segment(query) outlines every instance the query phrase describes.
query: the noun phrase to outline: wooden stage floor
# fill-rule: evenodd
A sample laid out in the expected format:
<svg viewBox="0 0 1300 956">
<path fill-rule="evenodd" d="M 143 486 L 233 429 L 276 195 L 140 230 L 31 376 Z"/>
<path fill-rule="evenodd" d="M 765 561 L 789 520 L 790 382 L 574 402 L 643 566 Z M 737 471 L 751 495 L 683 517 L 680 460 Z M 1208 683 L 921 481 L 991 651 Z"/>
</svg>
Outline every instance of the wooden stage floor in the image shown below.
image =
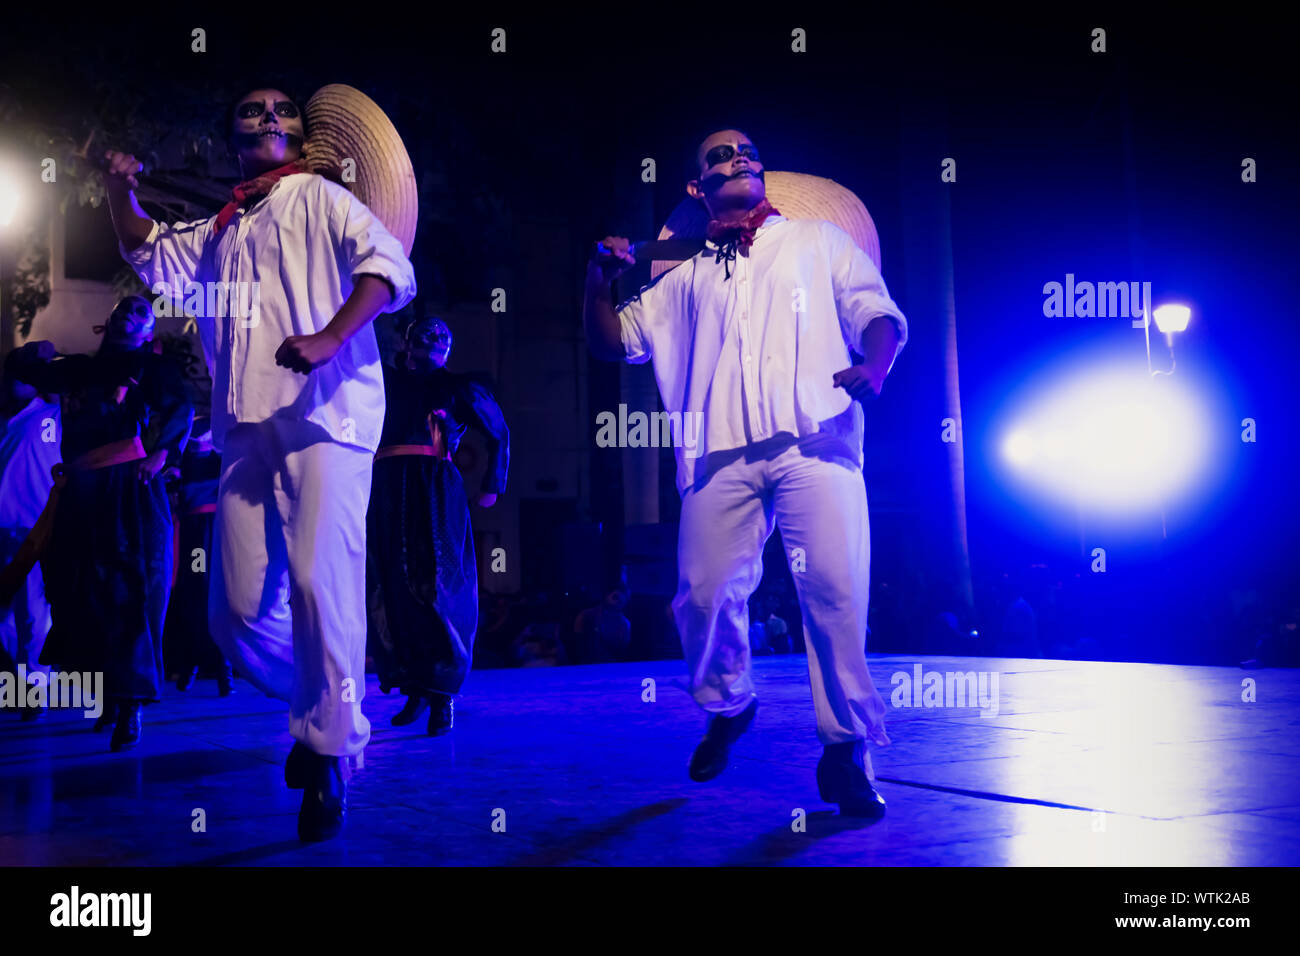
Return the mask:
<svg viewBox="0 0 1300 956">
<path fill-rule="evenodd" d="M 997 707 L 890 707 L 891 747 L 873 751 L 875 769 L 889 814 L 875 826 L 840 817 L 817 797 L 813 771 L 819 754 L 803 657 L 759 658 L 755 670 L 761 705 L 753 728 L 734 749 L 731 769 L 710 784 L 691 783 L 684 770 L 704 720 L 681 687 L 682 664 L 671 661 L 474 673 L 459 704 L 455 734 L 439 739 L 388 724 L 401 698 L 380 696 L 372 678 L 364 707 L 374 727 L 363 770 L 353 779 L 348 826 L 341 840 L 305 847 L 295 839 L 299 792 L 284 788 L 281 767 L 290 746 L 284 709 L 240 681 L 235 697 L 219 699 L 211 680 L 145 709 L 144 738 L 136 750 L 116 756 L 81 712 L 51 712 L 32 724 L 0 713 L 0 863 L 11 865 L 1014 865 L 1294 865 L 1300 862 L 1300 675 L 1296 671 L 1003 659 L 872 656 L 871 671 L 889 703 L 896 673 L 980 671 L 998 676 Z M 1242 701 L 1246 678 L 1255 681 L 1256 702 Z M 655 702 L 642 701 L 645 679 L 655 681 Z M 205 813 L 206 832 L 192 830 L 195 809 Z"/>
</svg>

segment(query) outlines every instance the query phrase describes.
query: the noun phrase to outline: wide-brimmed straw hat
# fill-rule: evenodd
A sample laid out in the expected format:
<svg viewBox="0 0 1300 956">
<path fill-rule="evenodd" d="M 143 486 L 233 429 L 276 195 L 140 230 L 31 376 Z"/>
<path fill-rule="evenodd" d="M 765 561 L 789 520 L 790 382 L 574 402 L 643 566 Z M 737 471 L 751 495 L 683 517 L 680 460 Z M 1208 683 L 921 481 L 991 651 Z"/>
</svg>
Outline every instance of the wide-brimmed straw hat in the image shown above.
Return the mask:
<svg viewBox="0 0 1300 956">
<path fill-rule="evenodd" d="M 807 174 L 783 171 L 768 171 L 765 176 L 766 196 L 786 219 L 820 219 L 829 221 L 843 229 L 880 269 L 881 261 L 878 235 L 873 221 L 862 201 L 849 189 L 827 178 Z M 701 238 L 705 236 L 708 220 L 707 213 L 700 201 L 687 197 L 672 213 L 657 237 L 661 240 L 670 239 Z M 677 265 L 679 261 L 655 260 L 651 266 L 652 278 Z"/>
<path fill-rule="evenodd" d="M 412 163 L 398 132 L 381 108 L 362 91 L 344 84 L 331 84 L 321 88 L 308 101 L 305 108 L 305 158 L 312 167 L 346 171 L 348 158 L 355 164 L 355 179 L 351 181 L 344 174 L 342 183 L 367 206 L 401 244 L 409 256 L 417 227 L 418 191 Z"/>
</svg>

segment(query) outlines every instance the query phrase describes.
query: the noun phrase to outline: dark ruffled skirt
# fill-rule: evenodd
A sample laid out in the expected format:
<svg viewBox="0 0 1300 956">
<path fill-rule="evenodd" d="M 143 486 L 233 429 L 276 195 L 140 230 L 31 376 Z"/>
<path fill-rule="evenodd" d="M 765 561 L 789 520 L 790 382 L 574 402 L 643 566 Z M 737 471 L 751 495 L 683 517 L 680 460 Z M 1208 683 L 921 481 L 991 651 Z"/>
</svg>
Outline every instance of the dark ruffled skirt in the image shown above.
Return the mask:
<svg viewBox="0 0 1300 956">
<path fill-rule="evenodd" d="M 165 624 L 165 659 L 169 672 L 188 675 L 196 667 L 219 668 L 224 661 L 210 634 L 208 619 L 209 567 L 212 555 L 215 513 L 182 515 L 179 519 L 179 549 L 176 559 L 178 566 Z M 202 549 L 204 560 L 200 570 L 196 570 L 195 549 Z"/>
<path fill-rule="evenodd" d="M 105 693 L 108 698 L 157 700 L 163 678 L 162 641 L 172 573 L 173 552 L 172 523 L 163 479 L 139 482 L 132 462 L 94 470 L 70 472 L 55 515 L 49 551 L 41 561 L 53 624 L 41 655 L 41 662 L 66 671 L 103 671 Z"/>
<path fill-rule="evenodd" d="M 450 461 L 424 456 L 393 456 L 375 461 L 367 523 L 367 577 L 368 641 L 377 666 L 381 689 L 386 693 L 395 687 L 409 695 L 424 692 L 458 693 L 469 671 L 478 616 L 477 573 L 468 504 L 461 475 Z"/>
</svg>

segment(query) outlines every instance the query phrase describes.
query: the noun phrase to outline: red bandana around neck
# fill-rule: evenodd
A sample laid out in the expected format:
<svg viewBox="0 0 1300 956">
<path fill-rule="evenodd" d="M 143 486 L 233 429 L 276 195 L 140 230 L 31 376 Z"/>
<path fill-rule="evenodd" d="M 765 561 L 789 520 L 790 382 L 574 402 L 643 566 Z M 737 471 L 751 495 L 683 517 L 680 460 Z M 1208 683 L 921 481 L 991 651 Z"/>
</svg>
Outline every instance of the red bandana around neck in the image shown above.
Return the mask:
<svg viewBox="0 0 1300 956">
<path fill-rule="evenodd" d="M 748 211 L 731 213 L 723 217 L 712 219 L 707 225 L 706 238 L 719 246 L 715 261 L 723 262 L 728 280 L 730 276 L 729 263 L 735 260 L 737 249 L 747 252 L 753 243 L 758 229 L 770 215 L 780 215 L 779 211 L 765 198 Z"/>
<path fill-rule="evenodd" d="M 266 195 L 278 180 L 292 174 L 310 171 L 305 160 L 301 158 L 282 166 L 268 171 L 254 178 L 238 184 L 232 191 L 232 199 L 217 214 L 213 235 L 218 235 L 235 215 L 236 211 L 251 201 L 255 201 Z"/>
<path fill-rule="evenodd" d="M 736 241 L 742 250 L 748 250 L 753 243 L 757 229 L 772 215 L 780 215 L 779 211 L 766 198 L 748 211 L 732 213 L 709 221 L 706 235 L 709 240 L 720 246 Z"/>
</svg>

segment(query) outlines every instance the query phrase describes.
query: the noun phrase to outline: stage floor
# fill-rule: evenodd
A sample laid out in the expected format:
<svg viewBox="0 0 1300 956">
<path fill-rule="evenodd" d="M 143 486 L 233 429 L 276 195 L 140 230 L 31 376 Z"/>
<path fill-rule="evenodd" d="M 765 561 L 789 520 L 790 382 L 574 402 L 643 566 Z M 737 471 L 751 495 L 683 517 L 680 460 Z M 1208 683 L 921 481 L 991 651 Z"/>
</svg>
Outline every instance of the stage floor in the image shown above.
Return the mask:
<svg viewBox="0 0 1300 956">
<path fill-rule="evenodd" d="M 897 672 L 996 672 L 1000 681 L 996 716 L 970 708 L 890 708 L 892 746 L 873 752 L 878 786 L 890 806 L 886 818 L 873 826 L 839 816 L 818 799 L 813 772 L 819 753 L 803 657 L 760 658 L 755 665 L 761 705 L 754 726 L 734 749 L 732 768 L 710 784 L 694 784 L 685 774 L 704 720 L 682 689 L 680 661 L 476 672 L 459 707 L 454 735 L 430 739 L 422 729 L 388 726 L 402 699 L 379 694 L 372 678 L 364 707 L 375 728 L 363 769 L 353 780 L 345 837 L 306 847 L 295 838 L 300 792 L 284 788 L 281 766 L 291 744 L 284 709 L 240 681 L 237 696 L 221 700 L 209 680 L 146 709 L 142 744 L 118 756 L 79 712 L 51 712 L 32 725 L 0 713 L 0 863 L 33 865 L 606 865 L 610 864 L 981 865 L 1296 865 L 1300 855 L 1300 671 L 997 659 L 871 657 L 872 674 L 888 703 Z M 1258 702 L 1242 702 L 1245 678 L 1256 681 Z M 642 702 L 645 679 L 656 682 L 656 702 Z M 193 832 L 194 810 L 204 810 L 207 832 Z"/>
</svg>

